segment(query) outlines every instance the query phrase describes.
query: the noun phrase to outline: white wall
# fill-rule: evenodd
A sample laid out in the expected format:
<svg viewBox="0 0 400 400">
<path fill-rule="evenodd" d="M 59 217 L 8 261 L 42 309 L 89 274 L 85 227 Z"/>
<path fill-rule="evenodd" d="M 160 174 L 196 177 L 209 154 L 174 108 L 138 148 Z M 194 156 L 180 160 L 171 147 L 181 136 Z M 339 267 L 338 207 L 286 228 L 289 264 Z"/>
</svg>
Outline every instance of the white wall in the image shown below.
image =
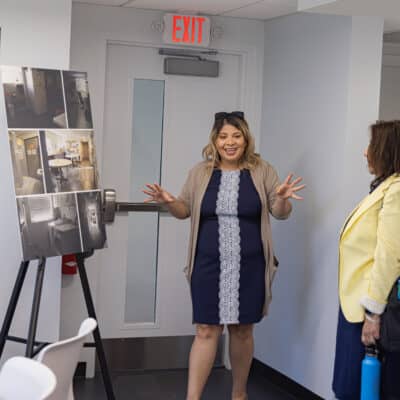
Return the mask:
<svg viewBox="0 0 400 400">
<path fill-rule="evenodd" d="M 396 119 L 400 119 L 400 43 L 385 43 L 384 50 L 382 72 L 381 98 L 380 107 L 380 119 L 387 120 Z"/>
<path fill-rule="evenodd" d="M 1 46 L 1 60 L 2 64 L 18 65 L 28 64 L 34 66 L 50 68 L 68 68 L 69 64 L 70 31 L 71 17 L 71 0 L 2 0 L 0 6 Z"/>
<path fill-rule="evenodd" d="M 368 127 L 379 118 L 379 111 L 381 80 L 383 36 L 383 19 L 378 17 L 352 17 L 351 51 L 350 58 L 350 73 L 348 87 L 348 102 L 346 136 L 344 185 L 342 190 L 357 201 L 358 196 L 364 193 L 370 180 L 370 176 L 365 174 L 366 170 L 363 152 L 369 141 L 369 134 Z M 352 206 L 352 199 L 348 199 L 344 206 Z"/>
<path fill-rule="evenodd" d="M 69 56 L 71 9 L 71 0 L 1 0 L 0 5 L 1 48 L 0 59 L 0 64 L 23 65 L 54 68 L 69 68 Z M 0 247 L 2 275 L 0 282 L 0 321 L 2 322 L 15 280 L 21 259 L 20 237 L 18 227 L 16 207 L 4 104 L 2 103 L 0 109 L 0 179 L 2 187 L 0 193 L 0 208 L 1 232 Z M 60 286 L 60 263 L 58 258 L 53 258 L 48 260 L 44 283 L 38 329 L 37 339 L 48 341 L 58 339 L 59 328 Z M 18 336 L 27 337 L 29 319 L 32 302 L 33 285 L 36 273 L 35 262 L 30 268 L 10 333 Z M 23 354 L 26 348 L 8 341 L 3 356 L 3 360 L 13 354 Z"/>
<path fill-rule="evenodd" d="M 108 7 L 80 4 L 74 4 L 72 13 L 71 58 L 71 68 L 81 70 L 88 71 L 94 118 L 94 124 L 98 156 L 101 172 L 102 149 L 106 62 L 106 47 L 107 41 L 115 41 L 135 44 L 137 43 L 162 46 L 161 39 L 162 34 L 151 29 L 152 22 L 158 22 L 162 20 L 163 12 L 139 10 L 126 8 Z M 217 25 L 223 26 L 224 32 L 223 36 L 212 43 L 212 48 L 244 52 L 246 54 L 245 77 L 246 84 L 243 102 L 257 140 L 259 140 L 261 107 L 262 99 L 262 69 L 264 58 L 264 22 L 241 19 L 215 17 L 211 20 Z M 81 317 L 83 310 L 78 278 L 70 277 L 63 280 L 62 305 L 62 319 L 61 336 L 69 336 L 72 328 Z M 102 263 L 102 252 L 98 252 L 93 258 L 88 261 L 88 272 L 93 294 L 96 296 L 96 291 L 102 269 L 110 267 Z M 168 187 L 175 194 L 182 182 L 179 177 L 172 176 L 171 171 L 163 171 L 163 179 L 171 183 Z M 174 159 L 179 160 L 180 148 L 178 143 L 169 143 L 168 160 Z M 160 234 L 160 246 L 172 255 L 174 250 L 169 244 L 167 235 Z M 199 160 L 201 156 L 199 147 L 198 159 L 193 159 L 193 164 Z M 162 260 L 176 259 L 167 255 Z M 181 134 L 187 134 L 184 125 Z M 170 325 L 174 327 L 174 321 L 171 317 Z M 182 249 L 182 253 L 186 254 L 186 250 Z M 162 226 L 159 232 L 163 232 Z M 98 314 L 102 311 L 98 308 Z"/>
<path fill-rule="evenodd" d="M 276 252 L 280 265 L 273 290 L 274 296 L 269 315 L 256 329 L 256 358 L 273 367 L 324 398 L 330 398 L 338 307 L 337 290 L 337 247 L 339 230 L 347 213 L 368 191 L 369 176 L 362 158 L 364 148 L 368 142 L 368 125 L 378 117 L 379 83 L 383 21 L 378 19 L 299 14 L 265 22 L 264 92 L 261 149 L 262 155 L 276 166 L 282 178 L 291 171 L 303 176 L 307 186 L 304 203 L 295 203 L 293 214 L 287 222 L 273 222 L 273 232 Z"/>
</svg>

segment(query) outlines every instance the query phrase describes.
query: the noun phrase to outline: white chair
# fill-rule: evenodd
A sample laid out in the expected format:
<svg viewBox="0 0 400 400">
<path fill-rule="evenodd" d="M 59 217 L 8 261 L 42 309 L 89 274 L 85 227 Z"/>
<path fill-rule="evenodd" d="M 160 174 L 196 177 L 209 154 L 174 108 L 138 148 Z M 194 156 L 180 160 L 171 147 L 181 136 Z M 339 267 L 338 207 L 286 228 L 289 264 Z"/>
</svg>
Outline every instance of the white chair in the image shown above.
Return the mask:
<svg viewBox="0 0 400 400">
<path fill-rule="evenodd" d="M 42 400 L 49 399 L 49 397 L 54 391 L 56 387 L 56 378 L 53 372 L 46 366 L 34 360 L 23 357 L 12 357 L 5 362 L 0 372 L 0 400 Z"/>
<path fill-rule="evenodd" d="M 72 382 L 74 373 L 78 362 L 81 349 L 86 338 L 97 326 L 96 320 L 92 318 L 87 318 L 82 323 L 78 332 L 77 336 L 64 340 L 53 343 L 45 347 L 38 355 L 37 360 L 49 367 L 54 373 L 57 379 L 57 384 L 55 390 L 49 398 L 49 400 L 74 400 Z"/>
</svg>

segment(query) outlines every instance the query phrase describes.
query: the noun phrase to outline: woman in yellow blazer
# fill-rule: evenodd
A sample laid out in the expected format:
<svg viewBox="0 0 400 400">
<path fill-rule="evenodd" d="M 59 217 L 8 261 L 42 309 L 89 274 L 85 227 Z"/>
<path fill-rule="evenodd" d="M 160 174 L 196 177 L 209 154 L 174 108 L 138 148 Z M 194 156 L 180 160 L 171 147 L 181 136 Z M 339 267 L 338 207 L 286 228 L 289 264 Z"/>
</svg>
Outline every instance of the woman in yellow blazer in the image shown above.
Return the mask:
<svg viewBox="0 0 400 400">
<path fill-rule="evenodd" d="M 336 398 L 340 400 L 358 400 L 360 396 L 361 364 L 365 351 L 365 346 L 372 345 L 379 339 L 380 323 L 380 315 L 384 312 L 389 294 L 395 282 L 400 276 L 400 121 L 391 121 L 387 122 L 379 122 L 371 126 L 371 140 L 365 153 L 369 170 L 375 177 L 371 184 L 370 194 L 364 198 L 348 217 L 341 232 L 339 246 L 339 294 L 340 304 L 333 385 Z M 400 399 L 400 386 L 397 381 L 400 371 L 400 354 L 386 354 L 382 372 L 382 379 L 385 399 Z"/>
</svg>

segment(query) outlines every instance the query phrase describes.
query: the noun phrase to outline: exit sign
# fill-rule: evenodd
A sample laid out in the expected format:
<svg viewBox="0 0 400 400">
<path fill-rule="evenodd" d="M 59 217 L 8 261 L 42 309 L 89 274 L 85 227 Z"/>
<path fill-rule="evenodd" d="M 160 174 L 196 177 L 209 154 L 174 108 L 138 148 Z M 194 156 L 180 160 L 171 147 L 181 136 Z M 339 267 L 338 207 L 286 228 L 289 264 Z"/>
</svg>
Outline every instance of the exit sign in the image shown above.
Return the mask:
<svg viewBox="0 0 400 400">
<path fill-rule="evenodd" d="M 193 46 L 208 47 L 210 43 L 211 20 L 208 17 L 195 15 L 173 14 L 169 13 L 164 15 L 164 26 L 163 39 L 164 43 L 176 45 Z"/>
</svg>

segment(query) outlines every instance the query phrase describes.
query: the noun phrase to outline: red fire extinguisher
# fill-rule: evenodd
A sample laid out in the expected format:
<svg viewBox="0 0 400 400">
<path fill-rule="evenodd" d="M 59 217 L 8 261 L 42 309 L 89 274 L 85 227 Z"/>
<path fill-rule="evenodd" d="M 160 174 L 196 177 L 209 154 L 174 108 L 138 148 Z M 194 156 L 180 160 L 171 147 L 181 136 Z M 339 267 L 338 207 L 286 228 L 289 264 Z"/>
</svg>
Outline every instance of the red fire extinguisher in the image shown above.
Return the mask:
<svg viewBox="0 0 400 400">
<path fill-rule="evenodd" d="M 72 254 L 68 255 L 63 255 L 62 258 L 62 274 L 68 275 L 72 275 L 77 274 L 77 263 L 76 256 L 75 254 Z"/>
</svg>

